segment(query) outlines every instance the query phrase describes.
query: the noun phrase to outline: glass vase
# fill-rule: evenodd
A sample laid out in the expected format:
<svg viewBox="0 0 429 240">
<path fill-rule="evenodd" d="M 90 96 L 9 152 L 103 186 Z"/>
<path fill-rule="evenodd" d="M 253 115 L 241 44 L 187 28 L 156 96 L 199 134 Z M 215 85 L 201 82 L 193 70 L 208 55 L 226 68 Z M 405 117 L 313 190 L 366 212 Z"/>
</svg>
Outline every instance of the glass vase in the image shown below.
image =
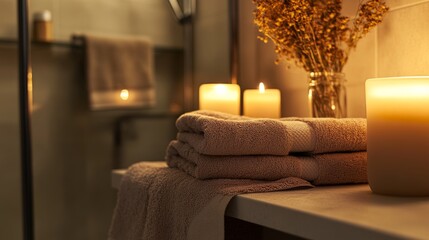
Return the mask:
<svg viewBox="0 0 429 240">
<path fill-rule="evenodd" d="M 309 80 L 308 95 L 309 104 L 311 116 L 317 118 L 343 118 L 347 117 L 346 94 L 345 82 L 346 82 L 345 76 L 343 73 L 323 72 L 310 72 L 308 75 Z"/>
</svg>

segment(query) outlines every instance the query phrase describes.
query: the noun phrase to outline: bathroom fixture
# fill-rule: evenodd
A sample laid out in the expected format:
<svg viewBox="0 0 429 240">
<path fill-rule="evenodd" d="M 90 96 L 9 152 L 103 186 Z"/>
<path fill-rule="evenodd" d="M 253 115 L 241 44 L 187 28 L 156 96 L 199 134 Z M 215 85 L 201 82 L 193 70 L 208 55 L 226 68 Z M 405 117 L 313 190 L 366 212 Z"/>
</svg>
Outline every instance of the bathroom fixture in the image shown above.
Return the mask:
<svg viewBox="0 0 429 240">
<path fill-rule="evenodd" d="M 169 0 L 170 5 L 178 21 L 182 24 L 183 24 L 191 19 L 192 16 L 195 12 L 195 8 L 196 4 L 195 0 L 184 0 L 183 3 L 183 9 L 180 5 L 178 0 Z"/>
</svg>

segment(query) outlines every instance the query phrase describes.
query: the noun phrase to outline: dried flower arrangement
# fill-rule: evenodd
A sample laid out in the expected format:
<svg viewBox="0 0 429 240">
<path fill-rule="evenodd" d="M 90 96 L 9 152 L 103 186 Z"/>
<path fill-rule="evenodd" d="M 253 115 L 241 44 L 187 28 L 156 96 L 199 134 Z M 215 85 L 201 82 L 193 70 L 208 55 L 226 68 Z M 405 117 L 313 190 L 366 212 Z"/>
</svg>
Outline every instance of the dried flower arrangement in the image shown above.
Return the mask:
<svg viewBox="0 0 429 240">
<path fill-rule="evenodd" d="M 341 15 L 342 4 L 342 0 L 252 0 L 256 6 L 254 23 L 258 26 L 260 32 L 265 35 L 259 38 L 266 43 L 270 38 L 275 45 L 275 50 L 278 56 L 277 63 L 281 60 L 294 61 L 296 65 L 303 68 L 308 72 L 341 72 L 348 59 L 350 51 L 356 47 L 358 41 L 363 37 L 372 29 L 381 22 L 388 10 L 386 3 L 382 0 L 360 0 L 359 6 L 355 16 L 352 20 L 348 17 Z"/>
</svg>

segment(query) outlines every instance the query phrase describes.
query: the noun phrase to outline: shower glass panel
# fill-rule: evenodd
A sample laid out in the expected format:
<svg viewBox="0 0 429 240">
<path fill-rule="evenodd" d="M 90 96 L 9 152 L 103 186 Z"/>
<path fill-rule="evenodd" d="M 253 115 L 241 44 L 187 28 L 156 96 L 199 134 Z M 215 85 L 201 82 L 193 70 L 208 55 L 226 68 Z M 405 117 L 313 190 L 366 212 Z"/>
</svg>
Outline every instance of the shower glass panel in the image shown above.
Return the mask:
<svg viewBox="0 0 429 240">
<path fill-rule="evenodd" d="M 31 56 L 33 75 L 33 99 L 34 107 L 31 118 L 33 153 L 34 215 L 35 239 L 106 239 L 107 233 L 116 199 L 116 192 L 110 185 L 110 173 L 113 166 L 126 167 L 137 161 L 162 160 L 165 146 L 175 134 L 174 123 L 176 115 L 184 111 L 184 61 L 184 27 L 177 22 L 168 1 L 150 0 L 107 1 L 100 0 L 31 0 L 29 18 L 38 11 L 48 10 L 52 13 L 53 29 L 53 41 L 48 43 L 31 43 Z M 93 33 L 123 36 L 147 36 L 154 42 L 155 76 L 157 100 L 155 107 L 132 110 L 89 111 L 87 84 L 85 76 L 84 46 L 72 44 L 69 38 L 76 33 Z M 17 9 L 15 1 L 0 1 L 0 13 L 3 19 L 0 23 L 0 173 L 0 239 L 22 239 L 22 210 L 21 205 L 19 124 L 18 109 Z M 116 145 L 118 136 L 123 139 L 120 146 Z M 127 131 L 117 127 L 125 125 Z M 126 118 L 126 122 L 117 122 Z"/>
</svg>

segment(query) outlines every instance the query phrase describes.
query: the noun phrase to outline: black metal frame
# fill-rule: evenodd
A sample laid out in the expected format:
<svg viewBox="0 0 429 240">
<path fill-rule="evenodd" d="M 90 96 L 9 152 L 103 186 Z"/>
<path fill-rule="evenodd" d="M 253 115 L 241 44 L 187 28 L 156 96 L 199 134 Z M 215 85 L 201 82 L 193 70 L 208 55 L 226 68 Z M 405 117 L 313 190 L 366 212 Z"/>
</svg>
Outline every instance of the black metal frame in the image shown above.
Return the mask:
<svg viewBox="0 0 429 240">
<path fill-rule="evenodd" d="M 19 85 L 19 107 L 20 127 L 21 149 L 21 174 L 23 217 L 23 236 L 25 240 L 30 240 L 34 239 L 34 233 L 33 198 L 32 162 L 31 131 L 31 121 L 30 117 L 31 113 L 29 98 L 29 79 L 31 76 L 30 51 L 28 25 L 28 0 L 18 0 L 18 57 L 19 65 L 18 69 Z"/>
</svg>

